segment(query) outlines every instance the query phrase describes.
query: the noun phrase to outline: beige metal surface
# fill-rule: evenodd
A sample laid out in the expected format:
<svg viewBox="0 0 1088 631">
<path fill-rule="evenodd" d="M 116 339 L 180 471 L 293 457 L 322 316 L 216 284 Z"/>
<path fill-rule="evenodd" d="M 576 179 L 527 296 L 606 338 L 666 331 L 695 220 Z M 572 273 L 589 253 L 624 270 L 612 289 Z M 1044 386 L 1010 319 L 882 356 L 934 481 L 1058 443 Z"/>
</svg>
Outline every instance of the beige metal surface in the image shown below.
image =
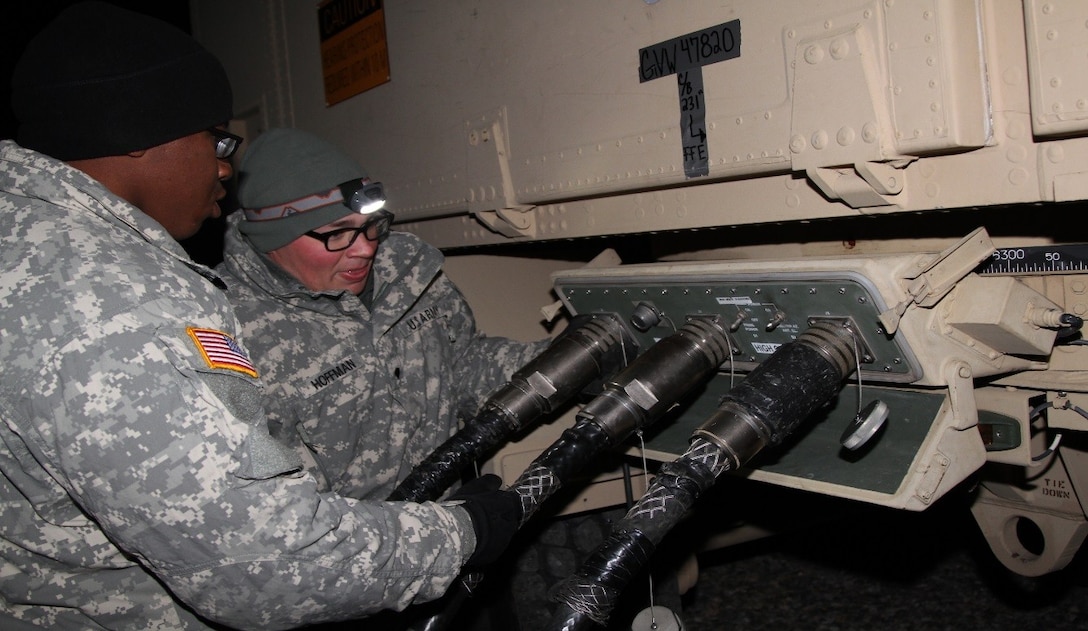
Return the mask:
<svg viewBox="0 0 1088 631">
<path fill-rule="evenodd" d="M 391 205 L 408 227 L 444 247 L 507 242 L 512 238 L 544 239 L 1081 198 L 1087 190 L 1088 140 L 1062 137 L 1083 119 L 1085 96 L 1077 63 L 1088 50 L 1081 5 L 1074 1 L 947 0 L 652 3 L 626 0 L 586 3 L 571 0 L 521 5 L 496 0 L 396 3 L 385 7 L 392 81 L 331 108 L 323 104 L 315 8 L 310 3 L 248 0 L 227 4 L 194 1 L 196 34 L 224 59 L 235 81 L 237 112 L 260 126 L 297 125 L 338 139 L 387 184 Z M 655 53 L 687 54 L 663 44 L 693 32 L 692 47 L 707 46 L 706 32 L 738 22 L 738 56 L 696 67 L 701 80 L 707 174 L 689 177 L 682 133 L 688 85 L 674 73 L 640 82 L 640 64 Z M 241 47 L 232 23 L 254 24 Z"/>
</svg>

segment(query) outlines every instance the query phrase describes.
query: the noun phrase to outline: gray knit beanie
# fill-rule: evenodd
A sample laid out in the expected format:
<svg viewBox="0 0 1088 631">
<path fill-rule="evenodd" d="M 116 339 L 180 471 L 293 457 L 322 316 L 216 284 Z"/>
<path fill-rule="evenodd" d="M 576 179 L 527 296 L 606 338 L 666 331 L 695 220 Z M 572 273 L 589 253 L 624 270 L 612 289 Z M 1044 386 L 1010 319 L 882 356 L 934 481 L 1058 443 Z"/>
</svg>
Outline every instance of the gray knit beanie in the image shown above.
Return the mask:
<svg viewBox="0 0 1088 631">
<path fill-rule="evenodd" d="M 280 248 L 308 232 L 349 215 L 353 212 L 343 201 L 338 185 L 351 180 L 366 178 L 366 173 L 360 165 L 337 147 L 314 135 L 298 129 L 276 128 L 264 132 L 247 148 L 239 169 L 238 197 L 245 219 L 239 223 L 239 229 L 259 251 L 266 252 Z"/>
</svg>

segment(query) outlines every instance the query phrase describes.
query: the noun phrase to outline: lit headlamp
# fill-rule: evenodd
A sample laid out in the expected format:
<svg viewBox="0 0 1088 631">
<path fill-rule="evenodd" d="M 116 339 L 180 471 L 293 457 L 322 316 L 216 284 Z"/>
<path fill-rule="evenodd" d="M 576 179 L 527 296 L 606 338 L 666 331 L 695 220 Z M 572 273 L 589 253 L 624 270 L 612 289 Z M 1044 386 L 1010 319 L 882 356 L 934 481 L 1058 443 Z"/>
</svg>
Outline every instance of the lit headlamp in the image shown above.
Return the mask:
<svg viewBox="0 0 1088 631">
<path fill-rule="evenodd" d="M 340 191 L 343 198 L 343 203 L 355 212 L 362 214 L 370 214 L 383 208 L 386 202 L 383 187 L 380 182 L 373 182 L 366 178 L 356 180 L 352 180 L 339 185 Z"/>
</svg>

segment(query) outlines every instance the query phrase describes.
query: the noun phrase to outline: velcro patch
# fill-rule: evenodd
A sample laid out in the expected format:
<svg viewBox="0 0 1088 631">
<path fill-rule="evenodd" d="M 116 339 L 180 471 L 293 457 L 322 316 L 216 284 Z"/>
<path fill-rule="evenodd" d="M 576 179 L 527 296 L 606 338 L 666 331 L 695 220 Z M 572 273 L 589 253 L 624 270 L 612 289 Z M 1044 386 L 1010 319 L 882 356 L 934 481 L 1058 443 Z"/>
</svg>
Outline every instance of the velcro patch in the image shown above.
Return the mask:
<svg viewBox="0 0 1088 631">
<path fill-rule="evenodd" d="M 230 335 L 217 330 L 188 327 L 187 332 L 194 342 L 208 366 L 214 369 L 224 369 L 239 372 L 254 378 L 258 377 L 257 371 L 244 351 Z"/>
</svg>

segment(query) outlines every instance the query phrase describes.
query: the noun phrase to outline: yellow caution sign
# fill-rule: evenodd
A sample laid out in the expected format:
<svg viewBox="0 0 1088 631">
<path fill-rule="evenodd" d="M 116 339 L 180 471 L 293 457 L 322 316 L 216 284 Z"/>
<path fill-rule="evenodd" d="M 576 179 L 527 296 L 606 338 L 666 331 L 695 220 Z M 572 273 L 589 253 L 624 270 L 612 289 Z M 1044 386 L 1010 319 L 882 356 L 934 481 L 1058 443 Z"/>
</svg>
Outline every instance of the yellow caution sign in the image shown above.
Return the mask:
<svg viewBox="0 0 1088 631">
<path fill-rule="evenodd" d="M 323 0 L 318 6 L 321 57 L 326 106 L 331 106 L 391 80 L 382 0 Z"/>
</svg>

